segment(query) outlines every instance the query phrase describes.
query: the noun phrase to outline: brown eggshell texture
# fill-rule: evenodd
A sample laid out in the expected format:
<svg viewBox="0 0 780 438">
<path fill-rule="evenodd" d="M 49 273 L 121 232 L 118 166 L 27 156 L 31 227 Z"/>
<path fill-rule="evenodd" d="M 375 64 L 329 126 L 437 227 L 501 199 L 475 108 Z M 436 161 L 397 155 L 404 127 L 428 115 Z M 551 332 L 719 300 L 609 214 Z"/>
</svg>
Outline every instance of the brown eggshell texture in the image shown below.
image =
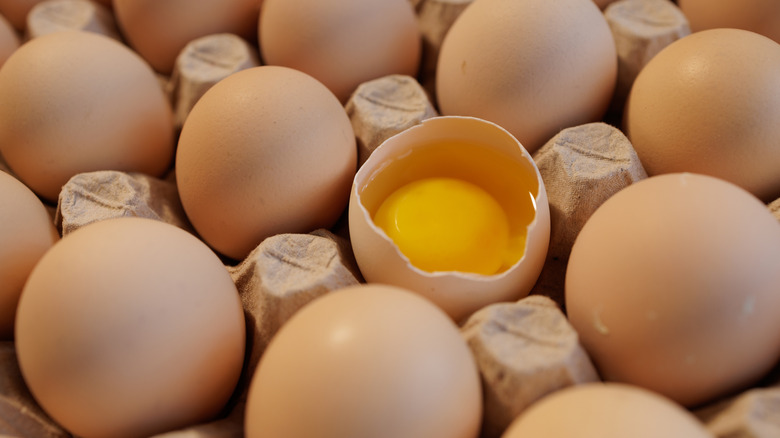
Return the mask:
<svg viewBox="0 0 780 438">
<path fill-rule="evenodd" d="M 703 30 L 719 28 L 735 28 L 753 31 L 768 37 L 780 44 L 780 3 L 775 0 L 678 0 L 679 8 L 688 19 L 692 31 L 697 32 Z"/>
<path fill-rule="evenodd" d="M 497 123 L 512 133 L 532 154 L 561 129 L 600 119 L 606 111 L 613 94 L 617 75 L 617 58 L 614 40 L 603 14 L 591 0 L 476 0 L 459 16 L 445 37 L 438 62 L 436 81 L 437 98 L 442 114 L 475 116 Z"/>
<path fill-rule="evenodd" d="M 590 383 L 563 389 L 543 398 L 518 416 L 501 438 L 659 438 L 714 438 L 712 434 L 690 413 L 677 404 L 657 394 L 635 386 L 611 383 Z"/>
<path fill-rule="evenodd" d="M 478 436 L 482 409 L 479 375 L 469 349 L 457 328 L 445 314 L 427 300 L 403 289 L 370 283 L 332 292 L 305 306 L 283 326 L 264 353 L 250 386 L 245 419 L 246 437 L 325 438 L 363 437 L 382 438 L 429 438 L 433 437 L 474 438 Z"/>
<path fill-rule="evenodd" d="M 346 112 L 334 95 L 323 85 L 309 75 L 286 67 L 264 66 L 240 71 L 219 82 L 200 99 L 184 123 L 176 156 L 176 176 L 183 206 L 191 222 L 202 237 L 219 252 L 235 259 L 242 259 L 266 237 L 285 232 L 307 232 L 332 226 L 346 207 L 357 160 L 356 139 Z"/>
<path fill-rule="evenodd" d="M 581 341 L 604 379 L 639 385 L 661 393 L 686 406 L 695 406 L 752 385 L 772 368 L 780 357 L 780 296 L 777 291 L 780 274 L 780 225 L 763 203 L 736 185 L 709 176 L 684 173 L 656 176 L 633 184 L 614 195 L 601 205 L 585 224 L 573 246 L 566 274 L 566 305 L 570 321 L 579 333 Z"/>
<path fill-rule="evenodd" d="M 51 217 L 43 204 L 29 188 L 7 173 L 0 171 L 0 234 L 0 339 L 11 339 L 18 300 L 28 276 L 40 258 L 59 238 Z"/>
<path fill-rule="evenodd" d="M 13 172 L 34 191 L 50 201 L 56 201 L 62 186 L 77 173 L 100 170 L 136 171 L 158 176 L 168 169 L 173 157 L 173 126 L 170 106 L 151 68 L 137 55 L 125 46 L 109 38 L 94 33 L 75 31 L 63 31 L 36 38 L 26 43 L 12 54 L 0 71 L 0 151 Z"/>
<path fill-rule="evenodd" d="M 44 256 L 31 274 L 20 301 L 16 327 L 16 349 L 22 375 L 36 400 L 52 418 L 75 435 L 85 437 L 130 437 L 149 436 L 213 419 L 223 407 L 233 391 L 243 366 L 245 343 L 245 324 L 240 298 L 229 274 L 215 254 L 197 238 L 175 226 L 149 219 L 119 218 L 94 223 L 79 229 L 61 240 Z"/>
<path fill-rule="evenodd" d="M 735 29 L 714 29 L 695 33 L 676 41 L 657 54 L 639 74 L 630 93 L 625 114 L 625 129 L 648 175 L 676 172 L 693 172 L 711 175 L 736 183 L 768 203 L 780 196 L 780 149 L 778 142 L 780 133 L 780 74 L 780 44 L 753 32 Z"/>
<path fill-rule="evenodd" d="M 171 74 L 178 55 L 190 41 L 203 36 L 220 33 L 233 33 L 253 41 L 260 7 L 263 0 L 113 0 L 113 7 L 117 21 L 129 44 L 159 72 L 165 74 Z"/>
<path fill-rule="evenodd" d="M 342 102 L 346 102 L 350 95 L 361 83 L 390 74 L 416 75 L 421 61 L 421 38 L 413 8 L 408 0 L 265 0 L 262 8 L 258 32 L 261 52 L 264 62 L 270 65 L 280 65 L 298 69 L 311 75 L 325 84 Z"/>
</svg>

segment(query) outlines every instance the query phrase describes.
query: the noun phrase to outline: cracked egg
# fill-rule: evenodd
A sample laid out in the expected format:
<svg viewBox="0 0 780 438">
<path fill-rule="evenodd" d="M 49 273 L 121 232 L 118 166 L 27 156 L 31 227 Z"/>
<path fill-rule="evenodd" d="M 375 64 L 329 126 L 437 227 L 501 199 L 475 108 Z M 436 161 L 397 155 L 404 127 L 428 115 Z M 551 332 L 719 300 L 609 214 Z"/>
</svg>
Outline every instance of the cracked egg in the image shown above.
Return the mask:
<svg viewBox="0 0 780 438">
<path fill-rule="evenodd" d="M 355 176 L 349 204 L 349 225 L 352 244 L 359 267 L 367 282 L 390 284 L 410 289 L 433 301 L 456 321 L 461 321 L 480 308 L 495 302 L 517 300 L 527 295 L 536 281 L 545 260 L 550 234 L 549 208 L 544 184 L 531 156 L 515 137 L 495 123 L 472 117 L 441 116 L 429 119 L 388 139 L 375 150 Z"/>
</svg>

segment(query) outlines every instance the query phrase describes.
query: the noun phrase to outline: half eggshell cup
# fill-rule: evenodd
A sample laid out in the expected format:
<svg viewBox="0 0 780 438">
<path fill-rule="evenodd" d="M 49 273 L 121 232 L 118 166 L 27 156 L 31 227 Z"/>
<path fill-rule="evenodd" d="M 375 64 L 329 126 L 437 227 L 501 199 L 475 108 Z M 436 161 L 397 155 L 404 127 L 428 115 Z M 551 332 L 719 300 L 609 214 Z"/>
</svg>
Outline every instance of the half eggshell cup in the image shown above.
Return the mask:
<svg viewBox="0 0 780 438">
<path fill-rule="evenodd" d="M 550 232 L 550 216 L 547 196 L 541 176 L 531 156 L 516 138 L 497 124 L 473 117 L 443 116 L 429 119 L 386 140 L 376 149 L 355 175 L 349 205 L 349 225 L 351 242 L 359 268 L 367 282 L 395 285 L 414 291 L 434 302 L 456 322 L 461 322 L 476 310 L 493 303 L 519 300 L 528 294 L 538 278 L 546 258 Z M 415 267 L 383 230 L 374 224 L 373 218 L 379 207 L 390 194 L 408 183 L 430 177 L 445 177 L 456 178 L 476 184 L 493 196 L 506 212 L 510 228 L 510 245 L 519 259 L 505 266 L 494 275 L 486 275 L 454 271 L 428 272 Z"/>
</svg>

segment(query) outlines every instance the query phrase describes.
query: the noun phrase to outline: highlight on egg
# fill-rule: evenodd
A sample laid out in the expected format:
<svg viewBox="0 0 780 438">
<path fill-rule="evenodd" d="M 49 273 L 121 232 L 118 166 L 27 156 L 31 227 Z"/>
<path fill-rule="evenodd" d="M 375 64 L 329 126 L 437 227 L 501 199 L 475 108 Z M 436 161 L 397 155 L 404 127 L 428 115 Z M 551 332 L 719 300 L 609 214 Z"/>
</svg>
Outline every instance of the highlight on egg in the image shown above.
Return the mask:
<svg viewBox="0 0 780 438">
<path fill-rule="evenodd" d="M 617 383 L 603 383 L 599 382 L 576 385 L 554 392 L 533 404 L 516 418 L 502 436 L 502 438 L 570 438 L 574 437 L 601 438 L 657 438 L 661 437 L 676 438 L 715 438 L 692 413 L 673 401 L 656 393 L 637 386 Z"/>
<path fill-rule="evenodd" d="M 354 180 L 349 204 L 349 226 L 352 245 L 360 270 L 367 281 L 397 285 L 415 291 L 432 300 L 457 321 L 491 302 L 518 299 L 528 294 L 540 272 L 546 255 L 550 231 L 549 208 L 543 182 L 530 155 L 512 135 L 496 124 L 472 117 L 441 116 L 429 119 L 388 139 L 377 148 L 357 173 Z"/>
<path fill-rule="evenodd" d="M 749 387 L 766 375 L 780 360 L 780 295 L 776 292 L 780 279 L 780 224 L 763 203 L 750 193 L 730 182 L 709 176 L 689 173 L 675 173 L 651 177 L 628 186 L 605 201 L 585 223 L 572 248 L 565 279 L 565 300 L 569 319 L 603 379 L 641 386 L 664 395 L 687 407 L 700 406 Z"/>
<path fill-rule="evenodd" d="M 672 43 L 656 54 L 640 72 L 630 92 L 624 114 L 623 127 L 648 175 L 681 172 L 691 172 L 711 175 L 738 184 L 766 202 L 780 198 L 780 148 L 777 140 L 780 136 L 780 125 L 777 121 L 780 114 L 780 76 L 774 73 L 780 69 L 780 44 L 764 36 L 746 30 L 723 28 L 695 32 Z"/>
<path fill-rule="evenodd" d="M 72 232 L 52 246 L 37 263 L 24 287 L 17 311 L 15 348 L 22 376 L 33 397 L 50 417 L 71 433 L 84 438 L 150 436 L 214 419 L 229 401 L 242 370 L 245 354 L 245 319 L 237 289 L 221 261 L 204 243 L 191 234 L 173 225 L 151 219 L 123 217 L 92 223 Z"/>
<path fill-rule="evenodd" d="M 532 154 L 561 129 L 599 120 L 605 115 L 613 95 L 617 78 L 617 56 L 614 39 L 604 15 L 592 0 L 475 0 L 458 17 L 444 38 L 438 60 L 436 76 L 436 94 L 441 114 L 473 116 L 497 123 L 514 135 Z"/>
<path fill-rule="evenodd" d="M 347 206 L 351 182 L 356 170 L 357 150 L 355 135 L 346 112 L 335 96 L 319 81 L 305 73 L 282 66 L 259 66 L 239 71 L 222 80 L 207 91 L 195 105 L 184 123 L 176 155 L 176 178 L 183 208 L 199 235 L 218 252 L 236 260 L 242 260 L 264 239 L 275 234 L 308 232 L 333 226 Z"/>
<path fill-rule="evenodd" d="M 35 38 L 20 46 L 7 60 L 0 71 L 0 152 L 10 168 L 29 188 L 50 202 L 56 201 L 63 185 L 74 175 L 87 171 L 108 170 L 139 172 L 158 177 L 169 169 L 174 156 L 174 133 L 171 106 L 153 71 L 141 57 L 124 45 L 108 37 L 85 31 L 60 31 Z"/>
<path fill-rule="evenodd" d="M 344 103 L 361 83 L 392 74 L 416 75 L 421 64 L 422 40 L 413 5 L 407 0 L 263 0 L 258 28 L 258 36 L 261 55 L 264 63 L 295 68 L 316 78 L 324 84 Z"/>
<path fill-rule="evenodd" d="M 468 346 L 455 324 L 438 308 L 427 300 L 405 289 L 385 285 L 363 284 L 332 291 L 314 300 L 292 316 L 272 339 L 252 376 L 245 411 L 245 431 L 248 438 L 282 437 L 286 438 L 345 437 L 429 438 L 434 437 L 477 438 L 482 416 L 482 396 L 479 373 Z"/>
</svg>

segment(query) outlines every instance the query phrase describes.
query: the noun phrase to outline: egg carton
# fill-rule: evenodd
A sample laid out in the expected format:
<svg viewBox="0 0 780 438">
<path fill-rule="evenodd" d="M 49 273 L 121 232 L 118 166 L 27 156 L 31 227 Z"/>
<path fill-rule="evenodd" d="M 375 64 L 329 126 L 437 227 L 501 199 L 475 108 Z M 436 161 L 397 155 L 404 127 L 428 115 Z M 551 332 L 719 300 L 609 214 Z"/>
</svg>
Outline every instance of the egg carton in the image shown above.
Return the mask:
<svg viewBox="0 0 780 438">
<path fill-rule="evenodd" d="M 550 245 L 543 270 L 530 295 L 518 301 L 492 304 L 474 313 L 459 326 L 475 358 L 483 384 L 484 399 L 483 438 L 498 437 L 518 414 L 546 395 L 572 385 L 599 381 L 599 375 L 565 316 L 563 278 L 574 238 L 595 209 L 616 192 L 647 176 L 628 139 L 621 133 L 617 119 L 564 129 L 532 155 L 546 186 L 551 215 Z M 243 437 L 243 410 L 252 373 L 272 337 L 295 312 L 324 293 L 363 282 L 353 254 L 345 217 L 332 228 L 317 230 L 307 234 L 283 234 L 267 238 L 241 262 L 224 261 L 239 291 L 248 323 L 247 363 L 234 395 L 218 420 L 158 436 L 170 438 Z M 414 0 L 425 45 L 423 65 L 419 79 L 397 74 L 366 82 L 357 89 L 345 106 L 355 131 L 361 164 L 383 141 L 437 114 L 433 104 L 435 60 L 445 32 L 471 0 Z M 167 222 L 194 233 L 179 200 L 173 173 L 161 178 L 135 173 L 100 171 L 75 175 L 63 188 L 56 207 L 50 206 L 54 223 L 63 236 L 91 223 L 115 217 L 138 216 Z M 665 46 L 690 32 L 680 11 L 668 0 L 619 0 L 605 10 L 619 54 L 618 85 L 610 114 L 620 114 L 628 90 L 641 67 Z M 233 72 L 259 64 L 256 53 L 238 37 L 224 33 L 193 41 L 182 53 L 171 78 L 161 77 L 161 84 L 171 96 L 179 128 L 197 99 L 212 85 Z M 780 387 L 776 371 L 754 388 L 692 411 L 718 437 L 776 437 L 780 432 Z M 23 437 L 67 437 L 71 436 L 46 415 L 25 387 L 16 360 L 13 342 L 0 342 L 0 434 Z M 111 34 L 110 16 L 97 12 L 89 20 L 56 20 L 70 26 Z M 57 27 L 43 24 L 30 27 L 36 35 Z M 50 8 L 57 3 L 57 14 L 68 14 L 67 2 L 51 2 Z M 780 199 L 768 206 L 780 221 Z M 35 19 L 44 22 L 57 15 L 42 14 Z M 11 172 L 0 158 L 0 171 Z M 69 2 L 83 9 L 83 2 Z"/>
</svg>

